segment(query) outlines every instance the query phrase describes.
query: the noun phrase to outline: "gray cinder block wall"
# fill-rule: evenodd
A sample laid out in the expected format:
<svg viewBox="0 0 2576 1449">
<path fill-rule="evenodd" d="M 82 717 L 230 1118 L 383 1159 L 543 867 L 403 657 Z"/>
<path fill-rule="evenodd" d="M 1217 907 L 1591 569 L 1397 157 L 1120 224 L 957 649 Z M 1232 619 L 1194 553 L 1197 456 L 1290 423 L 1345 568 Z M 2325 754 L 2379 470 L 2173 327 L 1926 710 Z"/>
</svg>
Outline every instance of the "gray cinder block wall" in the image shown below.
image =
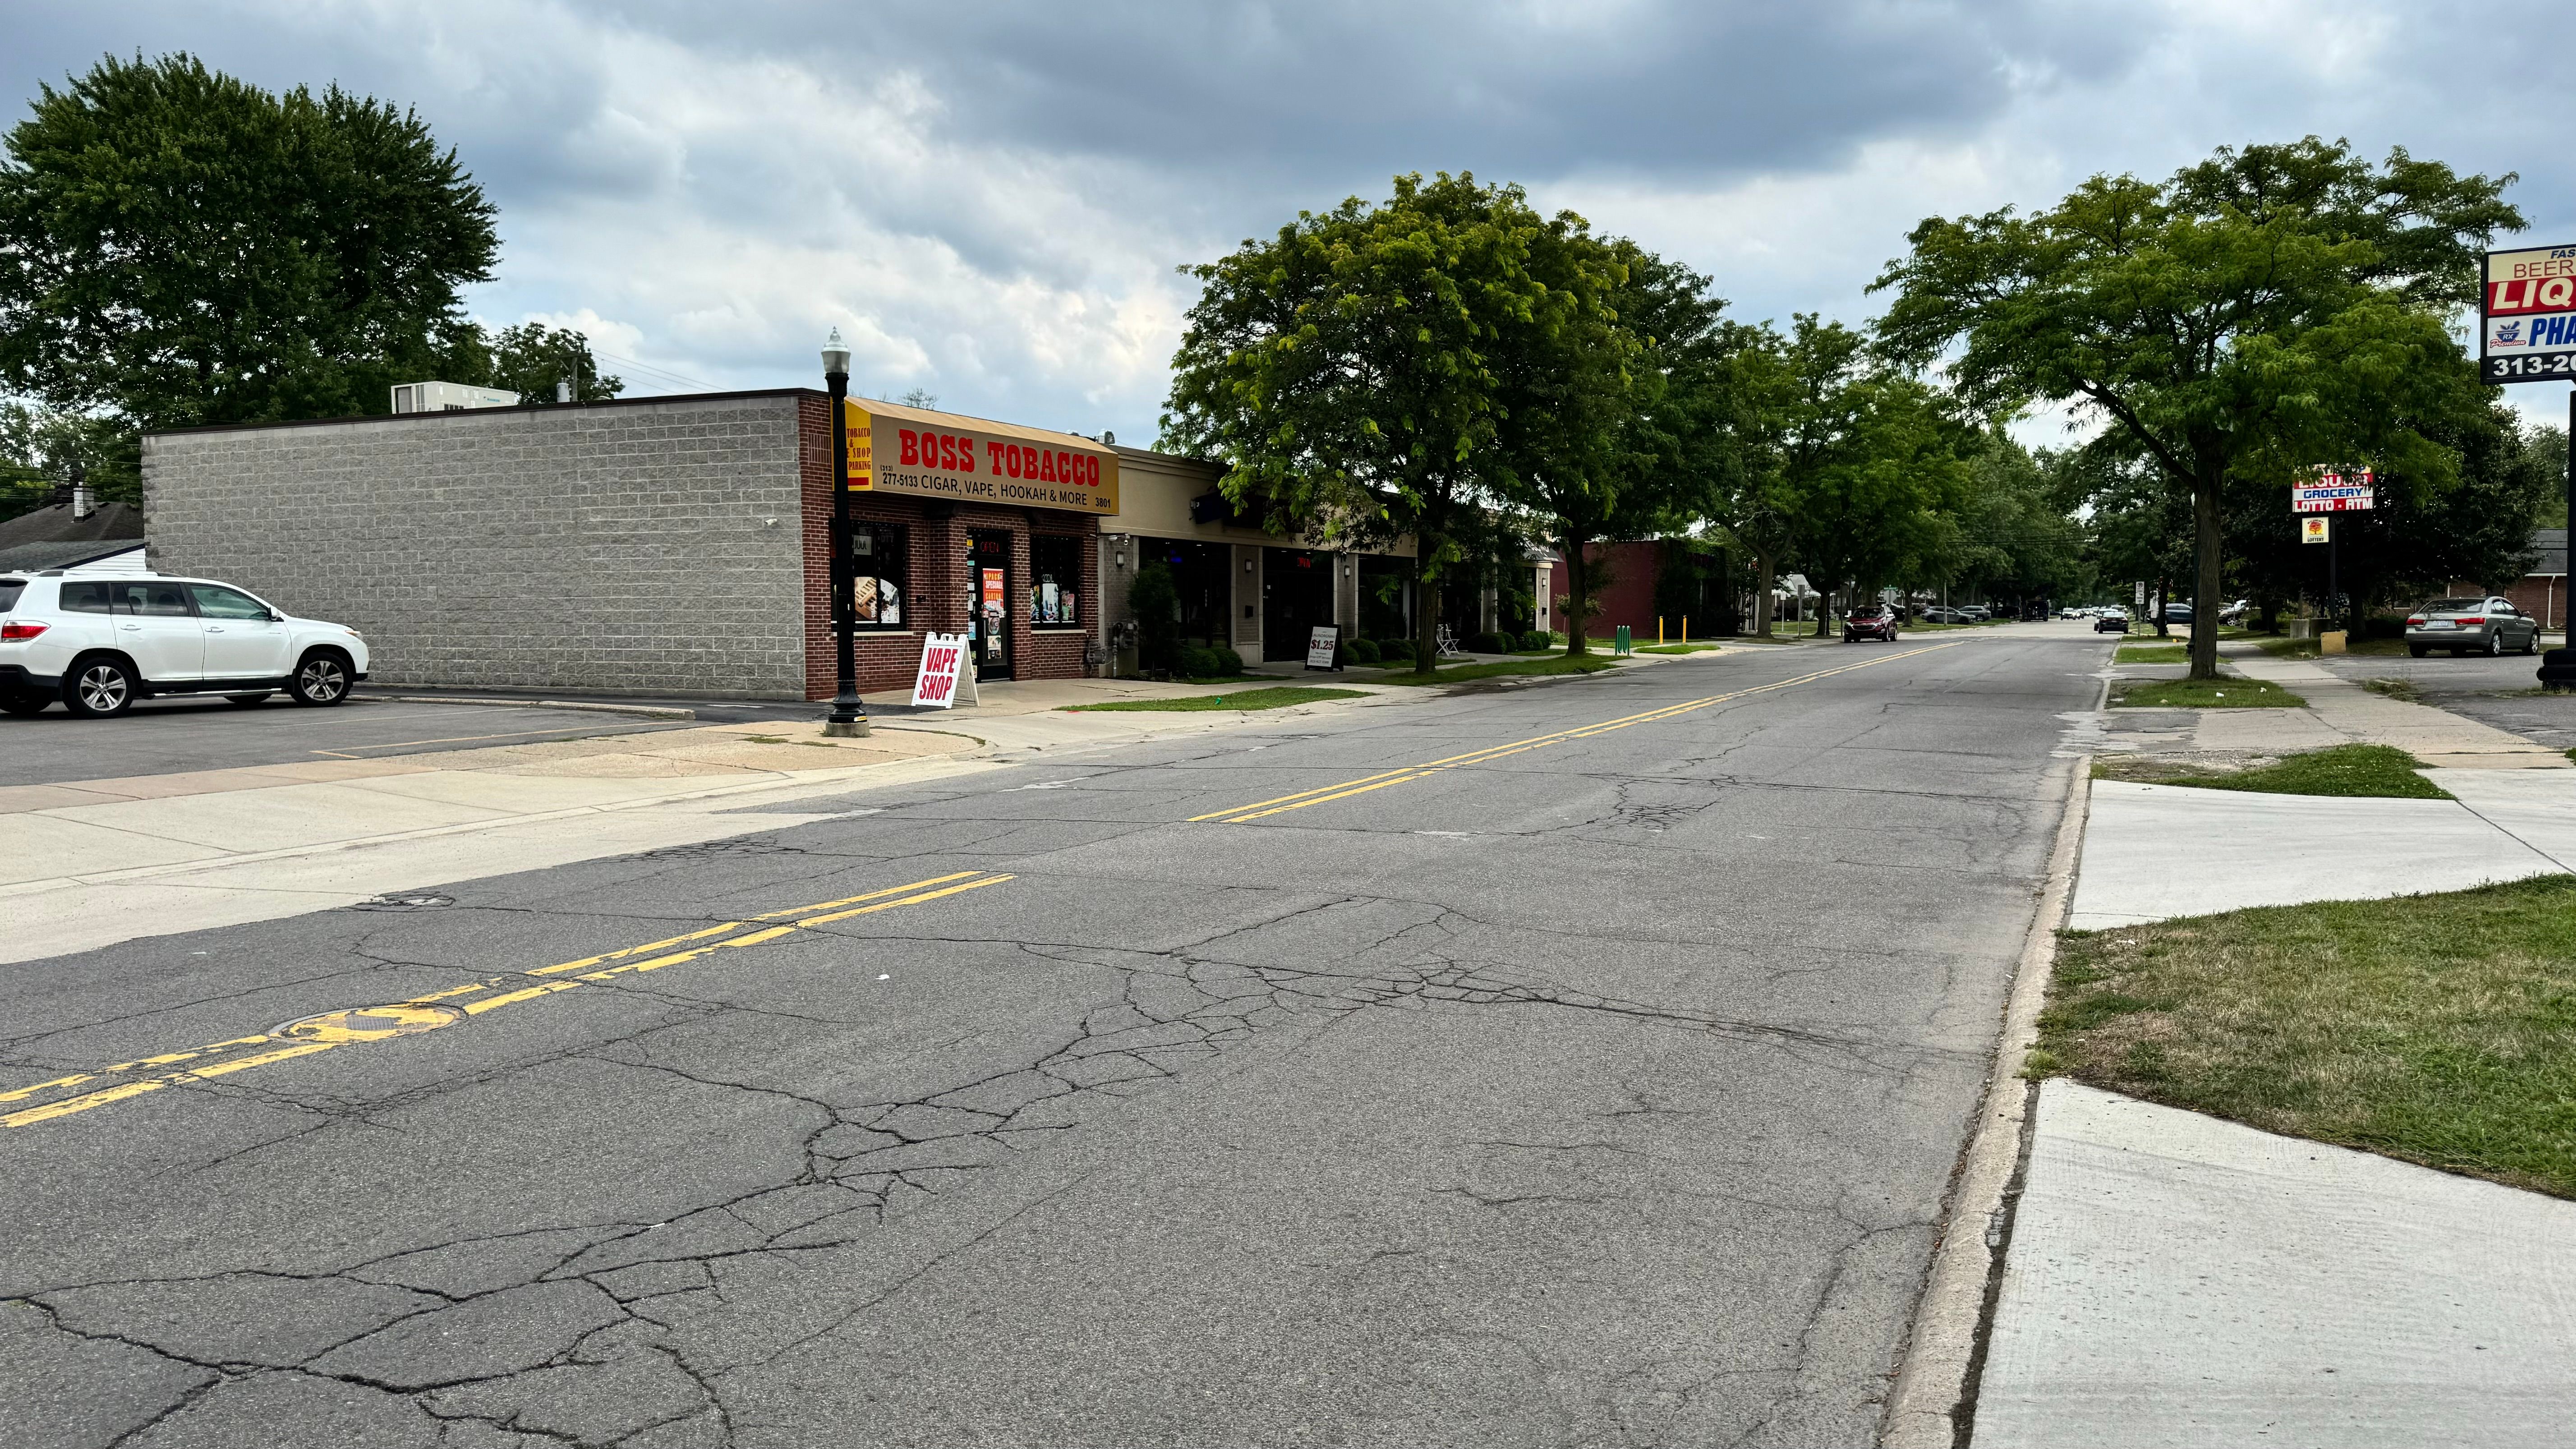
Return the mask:
<svg viewBox="0 0 2576 1449">
<path fill-rule="evenodd" d="M 777 393 L 478 411 L 154 434 L 143 441 L 147 557 L 155 570 L 237 582 L 294 614 L 350 624 L 365 633 L 378 682 L 805 698 L 806 585 L 799 478 L 797 393 Z"/>
</svg>

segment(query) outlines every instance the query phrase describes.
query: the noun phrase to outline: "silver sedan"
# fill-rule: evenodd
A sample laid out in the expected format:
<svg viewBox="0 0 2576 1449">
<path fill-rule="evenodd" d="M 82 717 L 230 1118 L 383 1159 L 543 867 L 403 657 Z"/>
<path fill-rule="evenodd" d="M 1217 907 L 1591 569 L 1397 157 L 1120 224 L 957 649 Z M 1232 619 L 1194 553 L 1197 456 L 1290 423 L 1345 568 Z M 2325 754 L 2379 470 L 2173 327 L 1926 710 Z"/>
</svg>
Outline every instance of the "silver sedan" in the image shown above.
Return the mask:
<svg viewBox="0 0 2576 1449">
<path fill-rule="evenodd" d="M 2539 622 L 2499 596 L 2442 598 L 2429 601 L 2408 617 L 2405 637 L 2411 656 L 2421 658 L 2434 649 L 2446 649 L 2455 654 L 2480 653 L 2493 656 L 2509 652 L 2531 654 L 2538 652 Z"/>
</svg>

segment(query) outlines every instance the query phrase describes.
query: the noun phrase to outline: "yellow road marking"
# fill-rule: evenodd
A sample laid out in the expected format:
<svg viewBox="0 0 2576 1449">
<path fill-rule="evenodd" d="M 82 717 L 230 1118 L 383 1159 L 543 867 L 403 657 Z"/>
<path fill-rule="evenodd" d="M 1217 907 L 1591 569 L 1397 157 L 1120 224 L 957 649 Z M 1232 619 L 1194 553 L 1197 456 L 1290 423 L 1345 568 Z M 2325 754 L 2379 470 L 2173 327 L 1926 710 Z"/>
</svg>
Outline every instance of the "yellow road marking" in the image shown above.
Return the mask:
<svg viewBox="0 0 2576 1449">
<path fill-rule="evenodd" d="M 874 913 L 923 903 L 1014 880 L 1015 875 L 964 871 L 850 897 L 765 913 L 654 942 L 471 983 L 370 1010 L 389 1013 L 494 989 L 511 982 L 622 962 L 569 979 L 544 981 L 461 1004 L 463 1014 L 472 1017 L 633 972 L 640 973 L 697 959 L 715 950 L 759 946 L 808 929 Z M 0 1116 L 0 1129 L 31 1126 L 190 1081 L 210 1080 L 244 1070 L 370 1041 L 372 1036 L 352 1035 L 342 1039 L 304 1041 L 187 1070 L 134 1080 Z M 0 1094 L 0 1102 L 19 1101 L 49 1090 L 75 1086 L 130 1069 L 192 1060 L 223 1049 L 279 1042 L 275 1034 L 261 1034 L 122 1063 L 98 1073 L 77 1073 Z M 798 918 L 720 940 L 706 940 L 757 922 L 784 917 Z"/>
<path fill-rule="evenodd" d="M 1967 642 L 1962 640 L 1880 655 L 1848 665 L 1716 695 L 1414 765 L 1191 817 L 1190 822 L 1245 823 L 1428 777 L 1441 772 L 1484 763 L 1570 740 L 1586 739 L 1621 729 L 1662 721 L 1728 701 L 1787 688 Z"/>
</svg>

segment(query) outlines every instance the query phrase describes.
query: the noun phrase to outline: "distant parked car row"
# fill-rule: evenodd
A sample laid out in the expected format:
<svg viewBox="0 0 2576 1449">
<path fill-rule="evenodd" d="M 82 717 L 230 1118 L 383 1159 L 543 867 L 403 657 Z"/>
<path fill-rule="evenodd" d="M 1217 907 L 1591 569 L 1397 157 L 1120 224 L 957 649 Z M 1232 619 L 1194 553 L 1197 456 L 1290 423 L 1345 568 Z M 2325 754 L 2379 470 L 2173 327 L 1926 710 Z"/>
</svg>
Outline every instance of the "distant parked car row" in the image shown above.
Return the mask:
<svg viewBox="0 0 2576 1449">
<path fill-rule="evenodd" d="M 237 705 L 256 705 L 280 690 L 303 706 L 337 705 L 368 672 L 368 649 L 358 631 L 338 624 L 289 616 L 246 590 L 211 580 L 162 576 L 86 578 L 49 571 L 23 576 L 0 576 L 0 711 L 19 716 L 37 715 L 58 700 L 74 715 L 95 718 L 122 714 L 141 696 L 212 692 Z"/>
</svg>

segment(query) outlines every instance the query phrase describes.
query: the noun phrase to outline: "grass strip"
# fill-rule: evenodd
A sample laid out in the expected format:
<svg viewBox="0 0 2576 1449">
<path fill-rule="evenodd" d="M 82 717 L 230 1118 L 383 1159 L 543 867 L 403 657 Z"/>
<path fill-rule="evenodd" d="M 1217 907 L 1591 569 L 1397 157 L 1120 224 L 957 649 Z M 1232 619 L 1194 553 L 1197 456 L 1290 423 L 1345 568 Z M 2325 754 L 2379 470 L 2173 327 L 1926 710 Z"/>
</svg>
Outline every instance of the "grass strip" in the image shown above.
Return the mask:
<svg viewBox="0 0 2576 1449">
<path fill-rule="evenodd" d="M 2576 1198 L 2576 877 L 2560 875 L 2439 895 L 2263 908 L 2062 936 L 2049 1003 L 2025 1075 L 2052 1075 L 2273 1130 Z"/>
<path fill-rule="evenodd" d="M 2257 640 L 2257 647 L 2277 658 L 2296 660 L 2320 658 L 2320 643 L 2315 637 L 2303 638 L 2277 638 Z M 2403 638 L 2377 638 L 2353 639 L 2348 637 L 2345 654 L 2374 657 L 2392 657 L 2406 655 L 2409 651 Z"/>
<path fill-rule="evenodd" d="M 2421 703 L 2421 691 L 2413 680 L 2386 678 L 2374 678 L 2361 681 L 2362 686 L 2367 692 L 2409 703 Z"/>
<path fill-rule="evenodd" d="M 1174 712 L 1272 709 L 1331 699 L 1366 697 L 1366 691 L 1302 686 L 1276 686 L 1212 695 L 1186 696 L 1161 699 L 1118 701 L 1059 707 L 1065 712 Z"/>
<path fill-rule="evenodd" d="M 2265 766 L 2240 770 L 2217 770 L 2178 761 L 2161 761 L 2149 756 L 2131 756 L 2096 764 L 2093 778 L 2225 790 L 2323 796 L 2445 799 L 2454 798 L 2417 772 L 2422 764 L 2404 750 L 2380 745 L 2355 744 L 2292 755 Z"/>
<path fill-rule="evenodd" d="M 2223 678 L 2215 680 L 2130 681 L 2117 686 L 2111 703 L 2117 707 L 2142 708 L 2252 708 L 2305 706 L 2305 699 L 2271 682 L 2239 678 Z"/>
<path fill-rule="evenodd" d="M 1560 654 L 1548 658 L 1457 666 L 1436 671 L 1428 675 L 1410 672 L 1392 673 L 1370 682 L 1391 685 L 1440 685 L 1503 676 L 1546 676 L 1587 674 L 1618 667 L 1618 660 L 1608 655 L 1565 656 Z"/>
<path fill-rule="evenodd" d="M 1701 652 L 1714 652 L 1720 649 L 1720 645 L 1712 643 L 1666 643 L 1668 644 L 1632 645 L 1632 652 L 1640 654 L 1679 655 Z"/>
<path fill-rule="evenodd" d="M 2123 645 L 2118 651 L 2115 663 L 2157 664 L 2187 663 L 2188 659 L 2187 645 Z"/>
</svg>

